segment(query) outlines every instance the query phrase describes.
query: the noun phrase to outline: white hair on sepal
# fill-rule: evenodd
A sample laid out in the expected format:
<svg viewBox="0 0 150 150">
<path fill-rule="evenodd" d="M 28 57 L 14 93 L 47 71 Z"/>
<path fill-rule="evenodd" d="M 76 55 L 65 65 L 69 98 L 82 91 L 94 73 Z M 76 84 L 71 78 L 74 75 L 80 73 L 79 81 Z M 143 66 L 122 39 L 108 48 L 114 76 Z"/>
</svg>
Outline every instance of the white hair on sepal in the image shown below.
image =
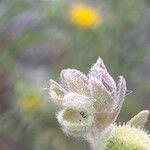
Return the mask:
<svg viewBox="0 0 150 150">
<path fill-rule="evenodd" d="M 133 90 L 126 90 L 126 92 L 125 96 L 127 96 L 133 93 Z"/>
</svg>

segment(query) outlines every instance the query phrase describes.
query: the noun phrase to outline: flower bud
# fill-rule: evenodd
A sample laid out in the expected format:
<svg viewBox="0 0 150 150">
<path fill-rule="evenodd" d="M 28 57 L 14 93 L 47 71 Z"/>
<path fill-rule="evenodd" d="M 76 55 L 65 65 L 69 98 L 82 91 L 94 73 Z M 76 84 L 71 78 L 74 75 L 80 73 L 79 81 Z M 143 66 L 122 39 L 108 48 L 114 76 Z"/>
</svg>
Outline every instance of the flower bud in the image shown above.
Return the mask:
<svg viewBox="0 0 150 150">
<path fill-rule="evenodd" d="M 50 85 L 49 92 L 53 102 L 59 105 L 62 105 L 64 96 L 65 94 L 65 90 L 56 82 L 52 80 L 50 80 Z"/>
<path fill-rule="evenodd" d="M 66 85 L 69 91 L 70 90 L 71 92 L 75 92 L 87 94 L 88 90 L 88 80 L 86 76 L 79 71 L 74 69 L 65 69 L 67 70 L 62 70 L 61 74 L 61 78 L 62 80 Z"/>
<path fill-rule="evenodd" d="M 144 127 L 145 124 L 148 120 L 149 111 L 148 110 L 144 110 L 140 112 L 131 119 L 131 120 L 127 122 L 127 124 L 137 127 L 139 126 Z"/>
<path fill-rule="evenodd" d="M 89 104 L 91 103 L 89 103 L 85 105 L 85 101 L 84 103 L 80 102 L 81 103 L 77 102 L 79 103 L 72 103 L 72 106 L 71 104 L 67 107 L 62 110 L 58 115 L 57 117 L 58 121 L 62 126 L 64 131 L 69 134 L 78 135 L 84 134 L 88 132 L 92 125 L 94 121 L 94 116 L 91 114 L 90 113 L 91 110 L 88 109 L 92 109 L 91 108 Z"/>
</svg>

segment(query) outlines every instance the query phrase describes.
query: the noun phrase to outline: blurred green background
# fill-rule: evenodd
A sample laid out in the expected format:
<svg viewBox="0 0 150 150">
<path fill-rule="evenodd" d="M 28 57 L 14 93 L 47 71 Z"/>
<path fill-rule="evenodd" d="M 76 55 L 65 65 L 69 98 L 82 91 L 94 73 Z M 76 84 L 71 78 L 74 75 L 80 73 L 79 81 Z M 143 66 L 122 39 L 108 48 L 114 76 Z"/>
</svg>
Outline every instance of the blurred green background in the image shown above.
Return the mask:
<svg viewBox="0 0 150 150">
<path fill-rule="evenodd" d="M 50 77 L 58 81 L 60 71 L 65 68 L 73 68 L 80 69 L 83 73 L 88 73 L 89 69 L 96 61 L 99 55 L 103 59 L 110 73 L 114 78 L 117 81 L 119 75 L 124 75 L 127 81 L 128 90 L 126 100 L 117 122 L 123 122 L 128 120 L 137 113 L 144 109 L 150 109 L 150 0 L 86 0 L 82 1 L 64 0 L 0 0 L 0 150 L 70 150 L 68 149 L 77 150 L 87 150 L 88 146 L 84 140 L 71 137 L 64 134 L 60 128 L 55 117 L 56 108 L 50 101 L 47 88 Z M 97 25 L 89 27 L 82 27 L 71 21 L 72 4 L 78 6 L 79 1 L 84 6 L 91 7 L 93 12 L 101 15 L 101 20 L 97 21 Z M 147 123 L 147 129 L 150 129 L 150 125 Z"/>
</svg>

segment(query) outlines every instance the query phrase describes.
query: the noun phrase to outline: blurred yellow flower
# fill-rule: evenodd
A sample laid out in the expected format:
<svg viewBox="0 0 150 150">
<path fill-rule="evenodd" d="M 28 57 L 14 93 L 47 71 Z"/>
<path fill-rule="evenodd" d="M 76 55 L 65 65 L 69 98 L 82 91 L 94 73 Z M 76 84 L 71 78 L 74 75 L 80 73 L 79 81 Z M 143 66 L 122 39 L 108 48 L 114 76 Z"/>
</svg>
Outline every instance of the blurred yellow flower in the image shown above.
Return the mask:
<svg viewBox="0 0 150 150">
<path fill-rule="evenodd" d="M 102 21 L 102 16 L 100 12 L 94 8 L 90 6 L 82 4 L 76 4 L 72 6 L 70 12 L 70 16 L 71 22 L 80 27 L 85 28 L 90 28 L 101 23 Z"/>
<path fill-rule="evenodd" d="M 28 111 L 35 111 L 41 109 L 43 105 L 43 102 L 41 97 L 35 94 L 27 94 L 29 95 L 25 95 L 21 101 L 20 106 L 23 110 Z"/>
</svg>

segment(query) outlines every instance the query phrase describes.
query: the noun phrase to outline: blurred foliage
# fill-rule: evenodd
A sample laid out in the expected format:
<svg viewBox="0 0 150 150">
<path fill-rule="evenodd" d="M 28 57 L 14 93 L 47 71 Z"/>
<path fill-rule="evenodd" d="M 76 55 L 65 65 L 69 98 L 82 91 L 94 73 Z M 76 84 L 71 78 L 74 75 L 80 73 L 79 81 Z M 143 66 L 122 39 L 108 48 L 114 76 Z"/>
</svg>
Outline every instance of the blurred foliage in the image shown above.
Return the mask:
<svg viewBox="0 0 150 150">
<path fill-rule="evenodd" d="M 91 1 L 49 0 L 1 0 L 0 3 L 0 110 L 1 114 L 0 123 L 0 149 L 4 150 L 8 149 L 15 150 L 21 149 L 42 150 L 56 150 L 79 149 L 88 149 L 84 141 L 73 139 L 64 135 L 58 126 L 55 117 L 54 111 L 55 107 L 48 103 L 48 91 L 43 88 L 47 88 L 49 78 L 58 79 L 60 70 L 67 67 L 81 69 L 83 72 L 89 69 L 92 63 L 96 60 L 98 56 L 102 57 L 113 76 L 117 76 L 123 74 L 127 78 L 128 88 L 135 91 L 127 97 L 128 101 L 125 102 L 123 111 L 120 116 L 120 121 L 125 121 L 142 109 L 150 109 L 149 95 L 150 87 L 150 80 L 147 76 L 149 64 L 146 65 L 146 69 L 143 69 L 143 65 L 150 60 L 150 35 L 150 4 L 148 0 L 95 0 Z M 79 4 L 84 6 L 81 10 L 77 9 L 77 14 L 80 15 L 80 22 L 85 24 L 90 15 L 96 14 L 102 16 L 94 21 L 98 22 L 86 27 L 78 25 L 74 22 L 71 14 L 73 7 Z M 33 108 L 33 104 L 37 108 L 29 111 L 24 109 L 25 101 L 26 100 L 28 108 Z"/>
</svg>

